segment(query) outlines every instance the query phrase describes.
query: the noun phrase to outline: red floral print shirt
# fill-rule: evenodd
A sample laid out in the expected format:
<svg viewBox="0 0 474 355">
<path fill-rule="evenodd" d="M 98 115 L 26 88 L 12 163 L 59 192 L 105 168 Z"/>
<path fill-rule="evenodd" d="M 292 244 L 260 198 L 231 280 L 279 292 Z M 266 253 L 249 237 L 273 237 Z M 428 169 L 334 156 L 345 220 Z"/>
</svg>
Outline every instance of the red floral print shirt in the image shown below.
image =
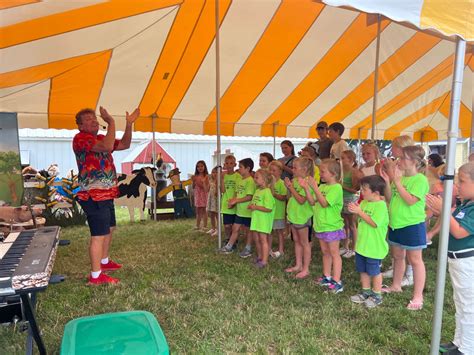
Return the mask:
<svg viewBox="0 0 474 355">
<path fill-rule="evenodd" d="M 103 140 L 105 136 L 101 134 L 96 136 L 90 133 L 80 132 L 73 137 L 73 149 L 75 154 L 79 172 L 78 179 L 80 190 L 77 194 L 78 198 L 85 201 L 91 198 L 95 201 L 102 201 L 116 198 L 118 194 L 116 170 L 113 160 L 112 152 L 95 152 L 91 150 L 97 141 Z M 117 148 L 120 140 L 115 140 L 113 151 Z"/>
</svg>

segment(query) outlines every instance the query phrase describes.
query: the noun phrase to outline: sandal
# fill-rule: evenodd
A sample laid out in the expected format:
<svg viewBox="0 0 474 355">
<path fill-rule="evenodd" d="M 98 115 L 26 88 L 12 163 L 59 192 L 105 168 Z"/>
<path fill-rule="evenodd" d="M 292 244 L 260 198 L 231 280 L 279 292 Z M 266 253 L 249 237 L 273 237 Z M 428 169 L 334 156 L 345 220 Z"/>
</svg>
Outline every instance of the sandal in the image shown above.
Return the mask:
<svg viewBox="0 0 474 355">
<path fill-rule="evenodd" d="M 406 308 L 409 310 L 413 311 L 417 311 L 422 309 L 423 307 L 423 302 L 415 302 L 411 300 L 410 301 Z"/>
</svg>

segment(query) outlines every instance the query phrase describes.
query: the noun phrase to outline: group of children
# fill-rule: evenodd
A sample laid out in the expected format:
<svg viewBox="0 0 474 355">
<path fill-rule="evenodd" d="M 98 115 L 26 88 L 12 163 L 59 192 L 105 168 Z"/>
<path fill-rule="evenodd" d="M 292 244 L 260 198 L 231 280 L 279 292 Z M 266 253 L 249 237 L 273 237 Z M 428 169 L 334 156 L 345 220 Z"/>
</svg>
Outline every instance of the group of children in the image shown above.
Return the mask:
<svg viewBox="0 0 474 355">
<path fill-rule="evenodd" d="M 412 145 L 403 146 L 393 142 L 392 155 L 397 159 L 380 159 L 378 148 L 373 144 L 365 144 L 362 149 L 363 165 L 357 168 L 355 153 L 351 150 L 343 150 L 338 159 L 325 159 L 316 164 L 317 152 L 306 147 L 302 149 L 301 156 L 292 161 L 293 178 L 281 178 L 285 166 L 267 153 L 262 153 L 259 162 L 260 168 L 253 174 L 254 162 L 249 158 L 240 160 L 236 171 L 237 160 L 231 154 L 225 158 L 221 184 L 222 204 L 221 208 L 227 241 L 219 251 L 226 255 L 235 251 L 240 234 L 244 234 L 245 244 L 239 256 L 245 258 L 252 255 L 252 244 L 256 246 L 257 256 L 254 264 L 259 268 L 265 268 L 268 263 L 269 255 L 276 258 L 284 254 L 284 239 L 289 229 L 294 245 L 295 262 L 284 271 L 298 279 L 305 279 L 310 275 L 311 251 L 314 238 L 318 240 L 322 253 L 322 275 L 315 281 L 335 294 L 343 291 L 341 254 L 347 257 L 355 256 L 356 270 L 360 273 L 361 291 L 350 298 L 352 302 L 362 304 L 369 308 L 382 304 L 382 293 L 402 292 L 402 282 L 407 260 L 413 270 L 414 285 L 412 297 L 406 308 L 410 310 L 420 310 L 423 306 L 423 296 L 426 274 L 421 251 L 426 247 L 426 210 L 439 215 L 441 208 L 440 196 L 429 195 L 429 184 L 424 172 L 425 164 L 423 147 Z M 455 211 L 451 219 L 450 252 L 453 256 L 449 262 L 455 297 L 456 307 L 470 303 L 469 311 L 458 312 L 466 323 L 473 312 L 472 300 L 466 301 L 467 292 L 472 299 L 472 292 L 456 286 L 454 280 L 467 280 L 464 265 L 462 271 L 458 265 L 470 263 L 469 275 L 473 273 L 474 249 L 474 210 L 470 202 L 474 197 L 474 163 L 469 163 L 460 168 L 459 181 L 459 197 L 466 201 Z M 390 251 L 393 259 L 393 281 L 390 287 L 382 287 L 381 263 Z M 446 345 L 459 348 L 463 335 L 457 331 L 454 342 Z M 272 233 L 278 237 L 278 250 L 272 251 Z M 217 173 L 216 167 L 212 173 L 209 186 L 216 185 Z M 217 194 L 216 186 L 209 190 L 209 199 Z M 202 168 L 197 167 L 196 172 L 202 172 Z M 341 240 L 345 246 L 340 250 Z M 199 186 L 199 178 L 194 185 Z M 213 231 L 216 225 L 213 221 Z"/>
</svg>

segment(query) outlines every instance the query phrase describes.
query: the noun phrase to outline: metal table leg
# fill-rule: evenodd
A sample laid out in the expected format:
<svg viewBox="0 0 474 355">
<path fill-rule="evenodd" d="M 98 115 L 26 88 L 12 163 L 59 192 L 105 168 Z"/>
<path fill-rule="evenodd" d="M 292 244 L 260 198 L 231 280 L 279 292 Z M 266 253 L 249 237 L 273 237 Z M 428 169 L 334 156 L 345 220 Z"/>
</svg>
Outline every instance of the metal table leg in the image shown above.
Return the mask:
<svg viewBox="0 0 474 355">
<path fill-rule="evenodd" d="M 35 313 L 34 309 L 35 297 L 34 293 L 31 300 L 29 294 L 22 294 L 20 295 L 24 308 L 25 316 L 29 324 L 29 331 L 28 329 L 29 335 L 27 341 L 27 354 L 29 350 L 28 348 L 29 344 L 32 351 L 32 345 L 31 336 L 33 337 L 37 345 L 40 355 L 46 355 L 46 350 L 45 346 L 41 337 L 40 331 L 36 321 Z"/>
</svg>

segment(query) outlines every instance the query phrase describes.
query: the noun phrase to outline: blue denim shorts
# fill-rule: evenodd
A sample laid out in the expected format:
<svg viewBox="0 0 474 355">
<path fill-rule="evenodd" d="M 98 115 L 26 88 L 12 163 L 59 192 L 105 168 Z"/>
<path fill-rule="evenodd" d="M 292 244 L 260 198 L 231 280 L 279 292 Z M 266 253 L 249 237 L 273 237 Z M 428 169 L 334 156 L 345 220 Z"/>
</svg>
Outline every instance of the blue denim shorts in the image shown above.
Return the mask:
<svg viewBox="0 0 474 355">
<path fill-rule="evenodd" d="M 426 248 L 426 226 L 424 222 L 418 224 L 405 227 L 404 228 L 396 229 L 389 228 L 388 235 L 388 244 L 407 250 L 418 250 Z"/>
<path fill-rule="evenodd" d="M 381 272 L 381 264 L 382 260 L 380 259 L 376 259 L 363 256 L 357 253 L 356 252 L 355 259 L 356 267 L 356 271 L 360 273 L 366 273 L 370 276 L 376 276 L 380 274 Z"/>
<path fill-rule="evenodd" d="M 87 217 L 87 221 L 89 226 L 90 232 L 92 237 L 97 236 L 102 236 L 110 234 L 110 228 L 116 226 L 116 221 L 114 203 L 113 199 L 102 201 L 93 201 L 90 197 L 88 201 L 83 201 L 78 199 L 78 202 L 81 206 Z"/>
</svg>

